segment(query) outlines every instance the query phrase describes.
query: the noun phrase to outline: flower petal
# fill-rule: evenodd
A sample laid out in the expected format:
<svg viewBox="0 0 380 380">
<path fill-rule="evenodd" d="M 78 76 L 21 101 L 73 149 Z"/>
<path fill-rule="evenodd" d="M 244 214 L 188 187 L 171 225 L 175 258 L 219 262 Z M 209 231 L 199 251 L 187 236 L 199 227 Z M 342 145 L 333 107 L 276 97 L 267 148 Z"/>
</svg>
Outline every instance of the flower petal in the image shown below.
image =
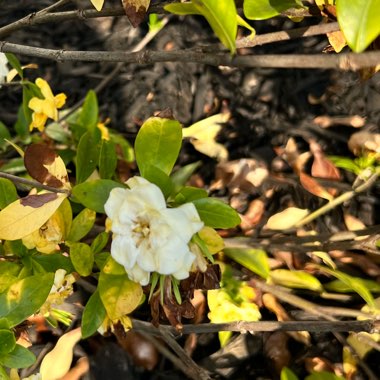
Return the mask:
<svg viewBox="0 0 380 380">
<path fill-rule="evenodd" d="M 54 98 L 54 96 L 48 83 L 48 82 L 41 78 L 37 78 L 35 82 L 38 87 L 40 88 L 41 92 L 45 99 L 53 100 Z"/>
<path fill-rule="evenodd" d="M 32 115 L 32 121 L 29 127 L 30 132 L 31 131 L 35 128 L 36 128 L 41 132 L 42 132 L 45 126 L 47 120 L 47 116 L 43 113 L 39 113 L 35 112 Z"/>
<path fill-rule="evenodd" d="M 108 217 L 112 219 L 117 215 L 120 211 L 121 206 L 125 198 L 125 196 L 127 189 L 117 187 L 113 189 L 112 189 L 106 202 L 104 206 L 105 211 Z"/>
<path fill-rule="evenodd" d="M 128 270 L 134 267 L 136 263 L 136 259 L 139 254 L 139 250 L 137 249 L 133 240 L 130 236 L 124 235 L 120 235 L 114 234 L 113 239 L 111 246 L 111 255 L 114 259 L 116 261 L 120 264 L 124 266 L 126 270 Z"/>
<path fill-rule="evenodd" d="M 54 102 L 57 109 L 61 108 L 65 104 L 67 96 L 63 93 L 60 93 L 54 97 Z"/>
<path fill-rule="evenodd" d="M 139 283 L 143 286 L 144 286 L 148 285 L 150 278 L 150 273 L 151 272 L 145 271 L 142 269 L 137 265 L 136 265 L 131 269 L 126 271 L 129 277 L 131 280 Z"/>
</svg>

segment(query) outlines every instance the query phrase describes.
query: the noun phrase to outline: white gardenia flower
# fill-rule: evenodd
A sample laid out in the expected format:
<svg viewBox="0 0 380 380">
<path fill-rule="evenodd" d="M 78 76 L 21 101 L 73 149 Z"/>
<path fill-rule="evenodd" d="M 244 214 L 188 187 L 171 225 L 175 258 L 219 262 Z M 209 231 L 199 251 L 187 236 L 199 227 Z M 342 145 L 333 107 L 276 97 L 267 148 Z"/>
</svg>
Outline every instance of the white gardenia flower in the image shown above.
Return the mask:
<svg viewBox="0 0 380 380">
<path fill-rule="evenodd" d="M 4 53 L 0 53 L 0 84 L 4 82 L 9 72 L 8 66 L 8 61 Z"/>
<path fill-rule="evenodd" d="M 107 215 L 112 223 L 113 240 L 111 247 L 111 255 L 119 264 L 123 265 L 130 279 L 143 285 L 148 285 L 150 278 L 150 272 L 157 272 L 164 275 L 172 275 L 179 280 L 187 278 L 191 267 L 195 259 L 195 255 L 190 251 L 188 243 L 194 234 L 201 230 L 204 224 L 200 219 L 195 206 L 191 203 L 184 204 L 177 208 L 168 208 L 160 188 L 141 177 L 137 176 L 129 179 L 126 183 L 130 189 L 117 188 L 113 189 L 104 207 Z"/>
</svg>

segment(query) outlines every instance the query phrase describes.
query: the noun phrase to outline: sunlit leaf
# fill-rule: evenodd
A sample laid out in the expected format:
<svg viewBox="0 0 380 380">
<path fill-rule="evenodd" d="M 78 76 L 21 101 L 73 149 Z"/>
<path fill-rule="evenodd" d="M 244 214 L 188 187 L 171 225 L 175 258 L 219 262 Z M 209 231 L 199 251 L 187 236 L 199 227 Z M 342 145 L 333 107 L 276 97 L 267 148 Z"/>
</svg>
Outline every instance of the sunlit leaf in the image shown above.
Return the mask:
<svg viewBox="0 0 380 380">
<path fill-rule="evenodd" d="M 23 321 L 38 310 L 46 300 L 54 281 L 54 273 L 48 273 L 46 274 L 40 274 L 25 278 L 11 285 L 7 291 L 0 295 L 0 317 L 6 317 L 11 327 L 15 326 Z"/>
<path fill-rule="evenodd" d="M 146 165 L 144 171 L 144 178 L 148 180 L 150 182 L 158 186 L 161 190 L 164 195 L 165 198 L 169 197 L 169 196 L 172 192 L 174 188 L 174 185 L 170 177 L 160 169 L 157 167 L 153 165 Z"/>
<path fill-rule="evenodd" d="M 337 0 L 337 16 L 338 22 L 350 48 L 354 51 L 359 53 L 365 50 L 371 42 L 375 40 L 380 33 L 380 24 L 378 14 L 380 7 L 380 0 Z"/>
<path fill-rule="evenodd" d="M 93 5 L 96 9 L 97 11 L 101 11 L 102 8 L 104 3 L 104 0 L 90 0 Z"/>
<path fill-rule="evenodd" d="M 269 218 L 266 226 L 270 229 L 275 230 L 285 230 L 293 227 L 300 221 L 310 213 L 307 209 L 301 209 L 294 207 L 290 207 L 274 215 Z"/>
<path fill-rule="evenodd" d="M 290 8 L 302 7 L 302 2 L 298 0 L 244 0 L 243 8 L 245 17 L 252 20 L 262 20 L 274 17 L 278 15 L 282 12 Z"/>
<path fill-rule="evenodd" d="M 299 380 L 297 376 L 289 369 L 290 368 L 285 367 L 281 370 L 281 375 L 280 380 Z"/>
<path fill-rule="evenodd" d="M 240 218 L 238 214 L 233 208 L 219 200 L 212 198 L 200 198 L 202 199 L 197 199 L 192 202 L 195 206 L 202 221 L 208 226 L 214 228 L 232 228 L 236 226 L 241 222 Z"/>
<path fill-rule="evenodd" d="M 185 186 L 187 182 L 198 168 L 202 165 L 201 161 L 198 161 L 181 167 L 173 173 L 170 176 L 172 180 L 176 187 L 180 187 Z"/>
<path fill-rule="evenodd" d="M 222 113 L 220 114 L 214 115 L 198 122 L 189 127 L 182 130 L 183 138 L 190 138 L 191 142 L 197 150 L 206 155 L 217 159 L 220 161 L 225 161 L 228 157 L 228 152 L 223 144 L 217 143 L 215 140 L 222 127 L 222 124 L 227 122 L 230 117 L 230 113 Z"/>
<path fill-rule="evenodd" d="M 61 336 L 58 340 L 55 346 L 52 351 L 47 354 L 42 361 L 40 369 L 40 373 L 43 380 L 54 380 L 61 379 L 69 370 L 72 362 L 73 356 L 73 351 L 76 344 L 81 338 L 81 328 L 76 328 Z"/>
<path fill-rule="evenodd" d="M 206 226 L 201 229 L 203 230 L 198 232 L 199 237 L 201 238 L 206 245 L 209 253 L 213 255 L 221 251 L 224 247 L 224 240 L 213 228 Z"/>
<path fill-rule="evenodd" d="M 270 279 L 276 284 L 291 288 L 296 288 L 307 289 L 320 292 L 324 289 L 323 288 L 320 282 L 317 278 L 310 274 L 302 271 L 289 270 L 285 269 L 277 269 L 270 272 Z"/>
<path fill-rule="evenodd" d="M 110 257 L 100 274 L 98 287 L 101 300 L 111 320 L 116 320 L 130 313 L 139 305 L 143 294 L 141 285 L 134 282 L 129 279 L 123 267 L 117 263 Z"/>
<path fill-rule="evenodd" d="M 124 8 L 126 14 L 133 27 L 137 27 L 144 19 L 146 15 L 148 8 L 150 4 L 150 0 L 122 0 L 122 4 Z"/>
<path fill-rule="evenodd" d="M 161 170 L 166 174 L 169 175 L 177 159 L 181 147 L 182 137 L 182 132 L 180 123 L 178 121 L 159 117 L 150 117 L 142 126 L 137 135 L 135 143 L 135 148 L 136 160 L 142 176 L 145 177 L 145 172 L 150 166 L 154 166 Z"/>
<path fill-rule="evenodd" d="M 67 196 L 67 194 L 58 193 L 42 193 L 44 194 L 31 195 L 13 202 L 0 212 L 0 239 L 5 240 L 16 240 L 24 237 L 39 229 L 54 213 Z"/>
<path fill-rule="evenodd" d="M 349 284 L 345 283 L 338 279 L 337 279 L 325 284 L 324 285 L 325 289 L 329 291 L 343 293 L 351 293 L 355 291 Z M 380 293 L 380 284 L 375 281 L 367 279 L 365 279 L 357 277 L 353 277 L 358 284 L 360 284 L 371 292 L 374 293 Z"/>
<path fill-rule="evenodd" d="M 266 252 L 262 250 L 258 249 L 236 248 L 225 248 L 223 251 L 225 255 L 265 279 L 269 276 L 270 270 L 268 258 Z"/>
<path fill-rule="evenodd" d="M 92 251 L 90 246 L 84 243 L 76 242 L 74 243 L 67 243 L 70 249 L 70 258 L 76 271 L 82 276 L 85 277 L 91 275 L 92 269 L 94 262 L 94 255 Z"/>
<path fill-rule="evenodd" d="M 186 203 L 191 202 L 197 199 L 206 198 L 208 195 L 207 191 L 203 189 L 194 187 L 186 186 L 185 186 L 176 194 L 175 199 L 175 203 L 178 205 Z"/>
<path fill-rule="evenodd" d="M 87 302 L 84 311 L 83 311 L 81 327 L 82 327 L 82 337 L 86 338 L 94 334 L 100 326 L 104 320 L 106 316 L 106 311 L 100 298 L 99 292 L 97 289 L 91 296 Z"/>
<path fill-rule="evenodd" d="M 96 212 L 87 208 L 85 208 L 76 216 L 72 222 L 71 228 L 67 238 L 68 242 L 69 241 L 75 242 L 80 240 L 89 233 L 95 222 Z"/>
<path fill-rule="evenodd" d="M 226 0 L 222 1 L 218 0 L 192 0 L 192 2 L 198 10 L 206 19 L 215 33 L 223 44 L 229 49 L 232 54 L 236 52 L 235 42 L 237 33 L 237 13 L 234 0 Z"/>
</svg>

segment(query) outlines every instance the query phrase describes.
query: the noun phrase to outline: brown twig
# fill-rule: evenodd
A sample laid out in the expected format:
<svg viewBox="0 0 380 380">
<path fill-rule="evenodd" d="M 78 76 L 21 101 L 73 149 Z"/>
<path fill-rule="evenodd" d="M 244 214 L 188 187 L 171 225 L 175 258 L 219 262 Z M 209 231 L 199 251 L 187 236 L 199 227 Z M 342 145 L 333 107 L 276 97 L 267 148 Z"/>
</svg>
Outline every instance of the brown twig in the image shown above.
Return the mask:
<svg viewBox="0 0 380 380">
<path fill-rule="evenodd" d="M 11 181 L 15 183 L 19 183 L 32 187 L 40 188 L 46 190 L 56 193 L 70 194 L 70 191 L 66 189 L 60 189 L 46 185 L 42 184 L 39 182 L 32 180 L 24 178 L 18 177 L 8 173 L 0 172 L 0 177 L 3 178 L 9 179 Z"/>
<path fill-rule="evenodd" d="M 314 54 L 310 55 L 304 54 L 274 55 L 270 54 L 266 55 L 257 55 L 235 56 L 233 57 L 228 54 L 219 54 L 205 53 L 193 50 L 163 51 L 144 51 L 136 52 L 114 51 L 72 51 L 40 48 L 0 41 L 0 52 L 8 52 L 23 55 L 61 61 L 115 62 L 136 63 L 143 65 L 147 65 L 159 62 L 191 62 L 216 66 L 245 67 L 286 68 L 319 69 L 326 69 L 357 70 L 367 67 L 373 67 L 380 63 L 380 51 L 371 51 L 358 54 L 354 53 L 326 55 L 328 54 Z"/>
</svg>

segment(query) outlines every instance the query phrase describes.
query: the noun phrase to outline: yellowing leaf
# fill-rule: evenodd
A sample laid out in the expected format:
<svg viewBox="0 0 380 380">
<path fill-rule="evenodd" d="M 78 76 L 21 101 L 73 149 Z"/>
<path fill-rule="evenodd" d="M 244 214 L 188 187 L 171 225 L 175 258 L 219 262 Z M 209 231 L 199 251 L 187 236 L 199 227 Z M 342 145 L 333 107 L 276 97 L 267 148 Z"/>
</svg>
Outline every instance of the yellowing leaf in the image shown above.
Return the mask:
<svg viewBox="0 0 380 380">
<path fill-rule="evenodd" d="M 346 40 L 342 32 L 340 31 L 337 31 L 328 33 L 327 32 L 327 36 L 329 41 L 335 52 L 339 53 L 346 45 Z"/>
<path fill-rule="evenodd" d="M 290 270 L 282 269 L 278 269 L 270 272 L 270 279 L 276 284 L 292 288 L 296 288 L 309 289 L 315 291 L 322 292 L 323 288 L 319 280 L 312 275 L 308 273 L 301 271 Z"/>
<path fill-rule="evenodd" d="M 207 118 L 200 121 L 187 128 L 182 129 L 182 133 L 184 138 L 188 137 L 195 148 L 200 152 L 210 157 L 216 158 L 220 161 L 225 161 L 228 157 L 228 152 L 224 146 L 216 142 L 215 140 L 222 127 L 221 124 L 227 122 L 230 117 L 230 113 L 221 113 Z"/>
<path fill-rule="evenodd" d="M 122 0 L 122 4 L 124 8 L 126 14 L 133 27 L 137 27 L 144 19 L 146 15 L 147 10 L 150 4 L 150 0 Z"/>
<path fill-rule="evenodd" d="M 201 239 L 203 240 L 211 254 L 214 254 L 220 251 L 224 248 L 224 242 L 222 238 L 213 228 L 206 226 L 198 233 Z"/>
<path fill-rule="evenodd" d="M 90 0 L 92 4 L 96 9 L 97 11 L 101 11 L 102 8 L 104 4 L 104 0 Z"/>
<path fill-rule="evenodd" d="M 32 195 L 17 200 L 9 205 L 0 212 L 0 240 L 16 240 L 24 237 L 39 229 L 54 213 L 67 196 L 67 194 L 47 193 Z"/>
<path fill-rule="evenodd" d="M 58 380 L 62 378 L 69 370 L 72 362 L 73 356 L 73 350 L 75 345 L 81 338 L 81 328 L 77 328 L 65 334 L 58 340 L 56 345 L 53 350 L 48 353 L 44 358 L 41 364 L 40 372 L 41 376 L 41 380 Z"/>
<path fill-rule="evenodd" d="M 266 226 L 270 229 L 275 230 L 285 230 L 293 227 L 305 217 L 310 213 L 307 209 L 302 209 L 294 207 L 289 207 L 281 212 L 274 215 L 269 218 Z"/>
</svg>

